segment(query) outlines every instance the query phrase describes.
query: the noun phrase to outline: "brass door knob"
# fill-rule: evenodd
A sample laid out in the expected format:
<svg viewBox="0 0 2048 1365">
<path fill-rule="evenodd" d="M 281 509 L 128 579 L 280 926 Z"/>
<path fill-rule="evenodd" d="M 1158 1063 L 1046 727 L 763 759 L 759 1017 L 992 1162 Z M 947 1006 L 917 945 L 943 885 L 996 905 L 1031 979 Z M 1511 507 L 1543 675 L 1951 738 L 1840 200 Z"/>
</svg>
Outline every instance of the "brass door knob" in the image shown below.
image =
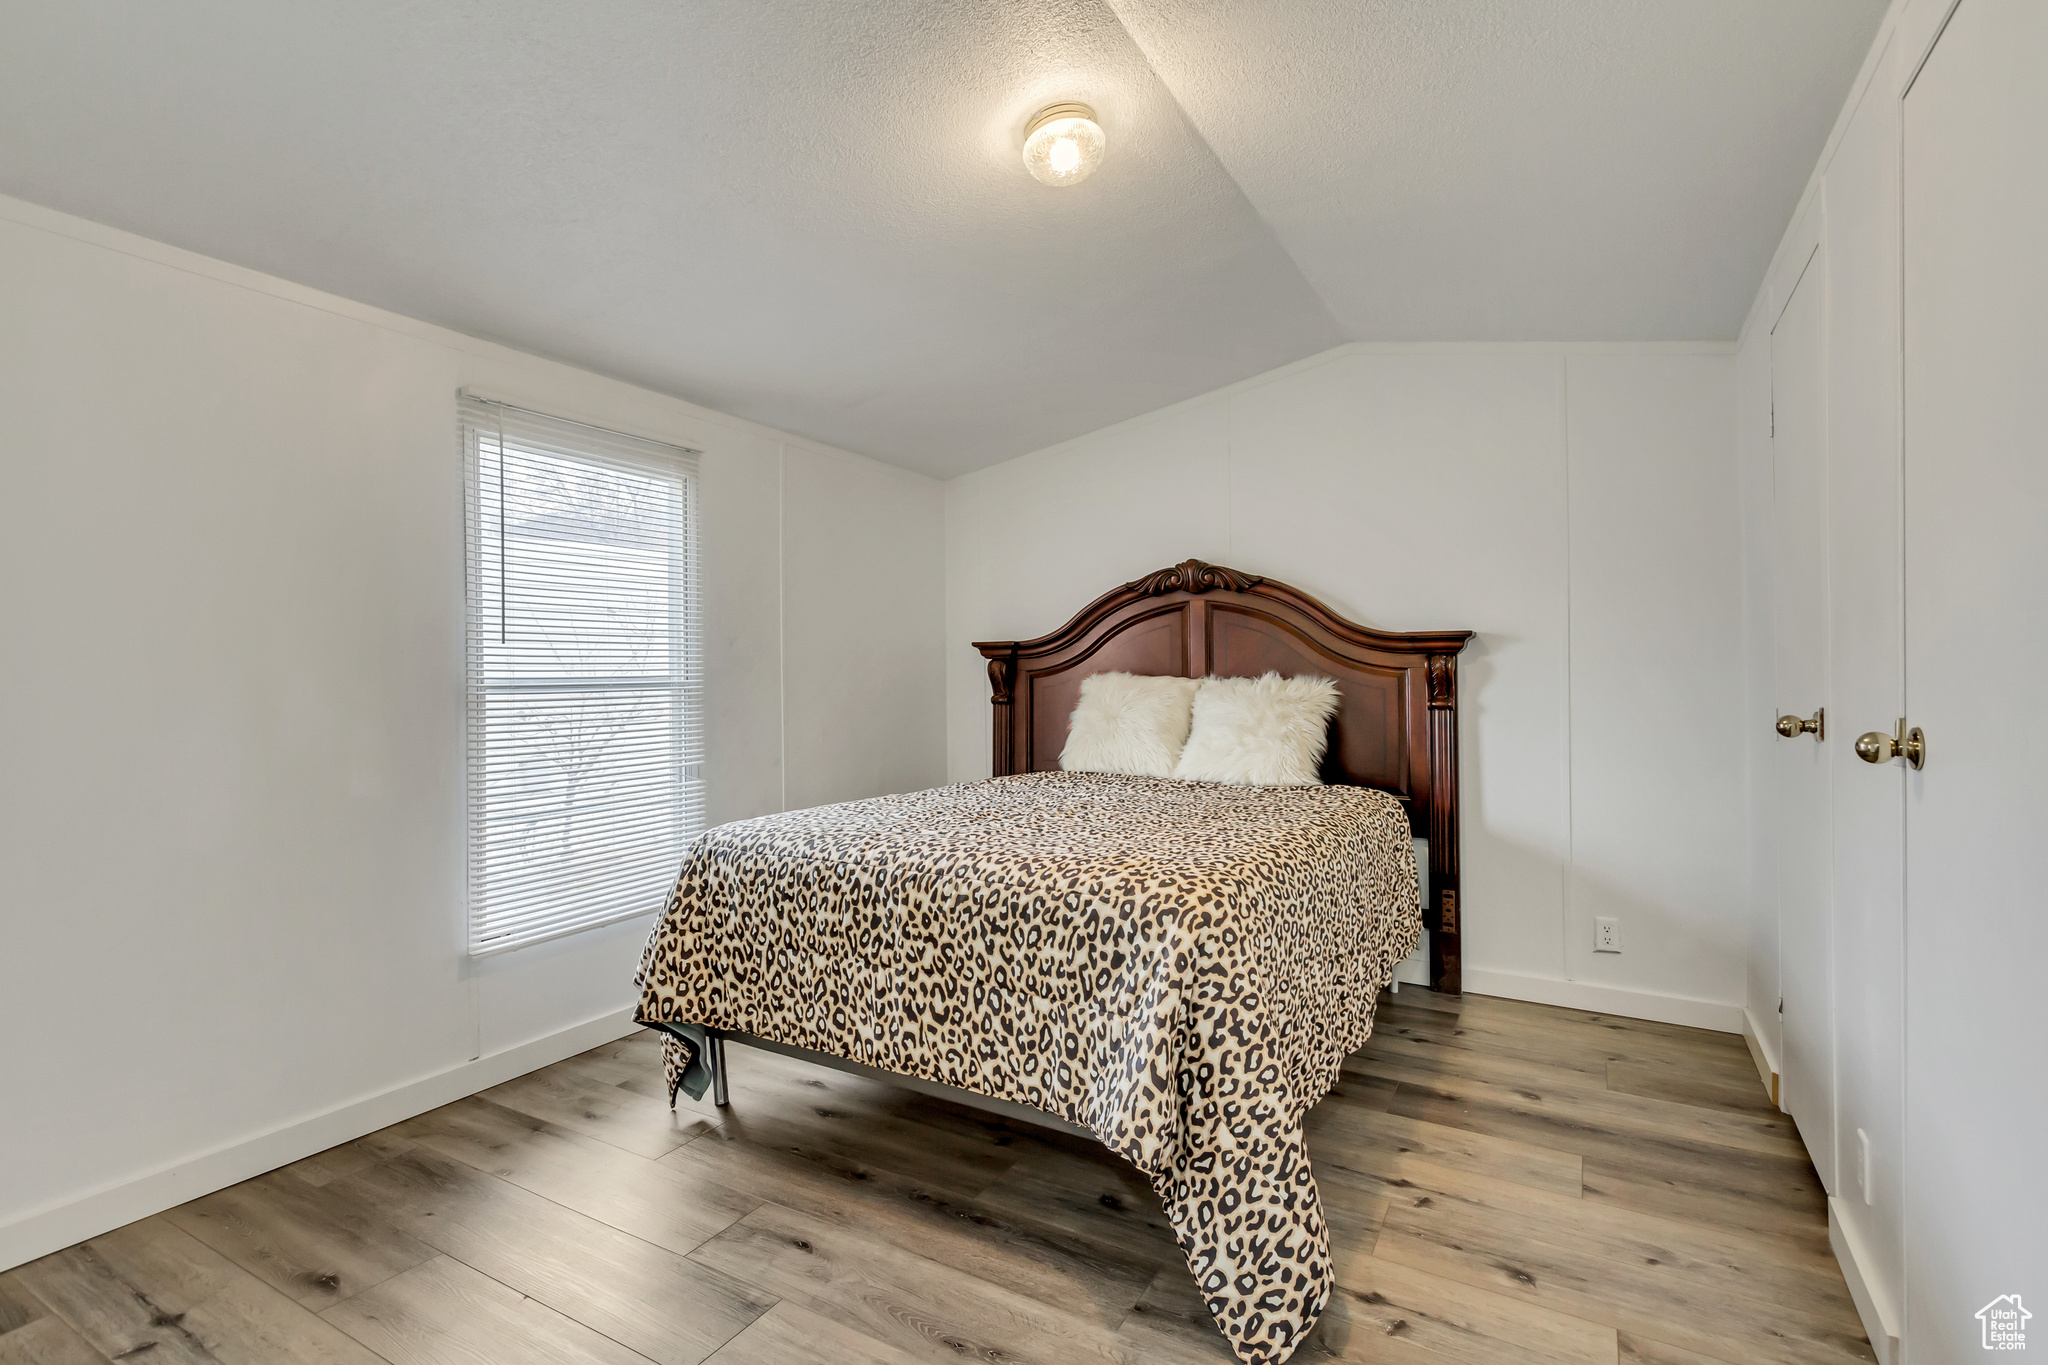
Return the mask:
<svg viewBox="0 0 2048 1365">
<path fill-rule="evenodd" d="M 1814 734 L 1818 743 L 1825 740 L 1825 708 L 1819 708 L 1811 718 L 1804 719 L 1791 715 L 1783 715 L 1778 718 L 1775 725 L 1776 732 L 1785 738 L 1795 738 L 1804 732 Z"/>
<path fill-rule="evenodd" d="M 1865 733 L 1855 741 L 1854 749 L 1858 757 L 1869 763 L 1881 764 L 1902 756 L 1914 770 L 1923 769 L 1926 759 L 1926 744 L 1923 731 L 1918 727 L 1908 729 L 1904 718 L 1900 718 L 1893 734 L 1875 731 Z"/>
</svg>

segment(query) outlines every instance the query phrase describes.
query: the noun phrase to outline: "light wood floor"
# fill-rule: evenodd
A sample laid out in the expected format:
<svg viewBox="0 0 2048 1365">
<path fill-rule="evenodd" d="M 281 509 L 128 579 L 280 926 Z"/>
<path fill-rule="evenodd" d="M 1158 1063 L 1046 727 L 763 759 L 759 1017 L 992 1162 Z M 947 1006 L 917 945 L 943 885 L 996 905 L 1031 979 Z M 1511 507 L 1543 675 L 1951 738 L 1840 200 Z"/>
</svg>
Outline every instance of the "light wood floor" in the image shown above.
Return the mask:
<svg viewBox="0 0 2048 1365">
<path fill-rule="evenodd" d="M 1100 1148 L 899 1089 L 735 1047 L 732 1110 L 665 1106 L 654 1039 L 643 1033 L 0 1275 L 0 1365 L 282 1361 L 798 1365 L 1228 1361 L 1147 1186 Z M 1740 1365 L 1873 1359 L 1827 1244 L 1823 1195 L 1787 1118 L 1770 1107 L 1740 1039 L 1477 996 L 1444 999 L 1412 987 L 1383 1004 L 1377 1036 L 1312 1118 L 1312 1156 L 1334 1229 L 1339 1294 L 1298 1359 L 1485 1365 Z"/>
</svg>

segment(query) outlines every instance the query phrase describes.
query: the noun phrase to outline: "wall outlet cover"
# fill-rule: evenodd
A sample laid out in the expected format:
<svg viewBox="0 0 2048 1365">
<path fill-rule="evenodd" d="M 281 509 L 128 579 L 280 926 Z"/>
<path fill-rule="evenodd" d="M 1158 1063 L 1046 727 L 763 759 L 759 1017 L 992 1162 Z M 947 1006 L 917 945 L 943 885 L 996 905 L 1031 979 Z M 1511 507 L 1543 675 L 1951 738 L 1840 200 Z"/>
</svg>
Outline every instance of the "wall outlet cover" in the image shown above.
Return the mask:
<svg viewBox="0 0 2048 1365">
<path fill-rule="evenodd" d="M 1858 1148 L 1857 1177 L 1859 1190 L 1866 1205 L 1872 1204 L 1874 1200 L 1871 1175 L 1871 1145 L 1867 1131 L 1857 1128 L 1856 1133 Z"/>
<path fill-rule="evenodd" d="M 1595 939 L 1594 952 L 1618 953 L 1622 951 L 1621 939 L 1617 917 L 1600 917 L 1595 919 Z"/>
</svg>

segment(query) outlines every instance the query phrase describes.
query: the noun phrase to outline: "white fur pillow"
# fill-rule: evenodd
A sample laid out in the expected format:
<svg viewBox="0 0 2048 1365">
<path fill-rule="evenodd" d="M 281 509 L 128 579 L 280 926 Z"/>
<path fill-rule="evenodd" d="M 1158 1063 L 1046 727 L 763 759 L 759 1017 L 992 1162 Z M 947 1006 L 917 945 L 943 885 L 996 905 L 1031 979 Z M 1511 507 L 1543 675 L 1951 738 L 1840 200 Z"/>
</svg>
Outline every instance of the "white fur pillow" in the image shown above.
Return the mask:
<svg viewBox="0 0 2048 1365">
<path fill-rule="evenodd" d="M 1092 675 L 1082 681 L 1080 700 L 1071 717 L 1069 735 L 1059 761 L 1063 770 L 1171 777 L 1190 728 L 1192 702 L 1199 684 L 1197 679 L 1109 672 Z"/>
<path fill-rule="evenodd" d="M 1331 679 L 1315 677 L 1284 678 L 1271 672 L 1259 678 L 1204 678 L 1194 699 L 1191 731 L 1172 775 L 1177 779 L 1255 785 L 1321 785 L 1320 767 L 1328 742 L 1328 726 L 1339 705 L 1338 687 Z"/>
</svg>

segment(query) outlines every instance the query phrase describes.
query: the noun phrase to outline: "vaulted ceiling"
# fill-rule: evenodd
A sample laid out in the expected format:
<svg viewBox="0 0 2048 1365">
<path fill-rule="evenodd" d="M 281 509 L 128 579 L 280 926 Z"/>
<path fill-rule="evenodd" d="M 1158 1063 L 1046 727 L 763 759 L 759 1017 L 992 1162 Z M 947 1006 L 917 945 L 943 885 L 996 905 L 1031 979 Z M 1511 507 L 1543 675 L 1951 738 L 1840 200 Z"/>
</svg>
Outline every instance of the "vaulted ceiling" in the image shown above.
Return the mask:
<svg viewBox="0 0 2048 1365">
<path fill-rule="evenodd" d="M 803 4 L 760 0 L 364 0 L 324 5 L 255 0 L 29 0 L 0 7 L 0 191 L 942 476 L 978 468 L 1353 340 L 1694 340 L 1732 338 L 1883 11 L 1879 0 L 879 0 Z M 1032 112 L 1065 98 L 1093 104 L 1110 141 L 1104 167 L 1080 186 L 1048 189 L 1025 174 L 1017 152 Z"/>
</svg>

